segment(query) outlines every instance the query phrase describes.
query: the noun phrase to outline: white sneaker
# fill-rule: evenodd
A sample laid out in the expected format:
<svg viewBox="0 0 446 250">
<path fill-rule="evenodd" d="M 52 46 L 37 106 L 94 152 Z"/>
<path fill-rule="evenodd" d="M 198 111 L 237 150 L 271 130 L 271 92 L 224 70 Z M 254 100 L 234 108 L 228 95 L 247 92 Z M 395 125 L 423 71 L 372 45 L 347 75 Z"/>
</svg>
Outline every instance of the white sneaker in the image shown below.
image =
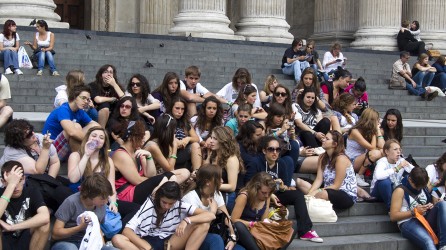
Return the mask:
<svg viewBox="0 0 446 250">
<path fill-rule="evenodd" d="M 19 75 L 23 75 L 23 73 L 20 69 L 16 69 L 15 72 L 15 74 Z"/>
<path fill-rule="evenodd" d="M 5 71 L 5 75 L 13 74 L 12 70 L 8 67 Z"/>
<path fill-rule="evenodd" d="M 357 185 L 361 187 L 367 187 L 371 184 L 367 183 L 364 179 L 364 176 L 362 175 L 356 174 Z"/>
<path fill-rule="evenodd" d="M 42 70 L 38 70 L 37 75 L 38 76 L 42 76 L 43 72 Z"/>
</svg>

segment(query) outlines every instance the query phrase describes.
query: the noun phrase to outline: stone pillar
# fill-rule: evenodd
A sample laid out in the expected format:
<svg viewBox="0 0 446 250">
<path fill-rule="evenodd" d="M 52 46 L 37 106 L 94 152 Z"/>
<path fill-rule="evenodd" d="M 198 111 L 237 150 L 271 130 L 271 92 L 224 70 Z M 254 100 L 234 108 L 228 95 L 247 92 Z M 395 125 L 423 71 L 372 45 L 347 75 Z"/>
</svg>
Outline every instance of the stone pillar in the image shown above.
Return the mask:
<svg viewBox="0 0 446 250">
<path fill-rule="evenodd" d="M 349 46 L 354 39 L 353 35 L 356 31 L 358 27 L 358 0 L 315 0 L 314 29 L 314 33 L 310 38 L 317 41 L 317 46 L 322 45 L 330 45 L 335 41 L 339 42 L 344 46 Z"/>
<path fill-rule="evenodd" d="M 194 37 L 214 38 L 221 39 L 236 39 L 241 40 L 244 38 L 240 37 L 234 36 L 234 31 L 229 28 L 230 21 L 226 15 L 226 0 L 180 0 L 179 12 L 173 20 L 174 26 L 169 30 L 169 34 L 180 36 L 187 36 L 190 34 Z"/>
<path fill-rule="evenodd" d="M 60 22 L 61 20 L 60 16 L 54 12 L 56 6 L 52 0 L 0 0 L 0 23 L 4 24 L 5 20 L 12 19 L 15 21 L 17 25 L 22 26 L 29 26 L 30 22 L 34 19 L 41 19 L 45 20 L 48 24 L 49 28 L 69 28 L 69 23 Z"/>
<path fill-rule="evenodd" d="M 290 26 L 286 21 L 286 0 L 240 0 L 241 5 L 240 12 L 240 19 L 236 25 L 237 29 L 236 34 L 238 35 L 245 36 L 246 40 L 251 41 L 282 43 L 290 44 L 294 38 L 292 34 L 289 32 Z"/>
<path fill-rule="evenodd" d="M 351 47 L 366 49 L 379 50 L 394 51 L 398 50 L 396 38 L 401 23 L 402 5 L 402 0 L 359 0 L 359 29 L 354 35 L 355 41 L 351 43 Z"/>
<path fill-rule="evenodd" d="M 139 33 L 144 34 L 154 34 L 165 35 L 169 33 L 169 29 L 173 26 L 173 19 L 178 12 L 178 0 L 161 1 L 157 0 L 141 0 L 139 4 L 140 5 L 139 12 L 140 17 L 139 20 Z"/>
<path fill-rule="evenodd" d="M 91 29 L 98 31 L 107 31 L 111 32 L 115 31 L 115 24 L 116 18 L 115 14 L 116 8 L 116 0 L 95 0 L 91 2 Z"/>
<path fill-rule="evenodd" d="M 446 54 L 446 34 L 445 30 L 446 24 L 446 19 L 444 16 L 446 12 L 446 1 L 442 0 L 409 0 L 408 13 L 408 20 L 412 21 L 415 20 L 419 21 L 420 27 L 421 32 L 420 37 L 426 44 L 431 43 L 433 44 L 433 49 L 440 50 L 442 54 Z"/>
</svg>

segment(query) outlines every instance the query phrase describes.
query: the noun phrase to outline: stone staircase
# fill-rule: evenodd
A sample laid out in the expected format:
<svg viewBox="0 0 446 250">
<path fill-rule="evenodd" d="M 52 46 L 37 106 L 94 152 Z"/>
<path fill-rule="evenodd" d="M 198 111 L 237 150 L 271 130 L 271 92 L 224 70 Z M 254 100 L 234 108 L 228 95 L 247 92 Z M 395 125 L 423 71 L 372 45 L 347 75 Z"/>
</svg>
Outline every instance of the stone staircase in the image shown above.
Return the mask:
<svg viewBox="0 0 446 250">
<path fill-rule="evenodd" d="M 288 45 L 193 38 L 189 40 L 177 37 L 53 29 L 56 35 L 55 58 L 60 77 L 50 77 L 47 69 L 41 77 L 35 76 L 36 70 L 25 70 L 22 76 L 8 76 L 13 97 L 9 102 L 15 112 L 13 117 L 30 119 L 38 132 L 42 129 L 45 118 L 52 109 L 55 95 L 55 87 L 64 83 L 64 77 L 69 70 L 78 68 L 85 72 L 87 82 L 92 81 L 99 67 L 108 63 L 116 66 L 120 83 L 125 86 L 132 73 L 141 73 L 149 79 L 152 90 L 159 85 L 167 71 L 174 71 L 184 78 L 184 69 L 190 65 L 197 65 L 202 71 L 201 82 L 214 92 L 230 81 L 236 69 L 243 66 L 251 72 L 253 81 L 261 89 L 265 78 L 269 74 L 276 74 L 280 83 L 293 88 L 294 82 L 290 77 L 282 75 L 279 67 L 283 53 Z M 382 52 L 347 49 L 342 50 L 348 60 L 348 68 L 355 77 L 363 76 L 366 80 L 371 105 L 383 115 L 388 108 L 398 108 L 402 113 L 404 120 L 404 135 L 403 146 L 404 154 L 411 154 L 422 167 L 436 160 L 446 149 L 441 141 L 446 136 L 446 113 L 440 112 L 446 106 L 445 99 L 437 98 L 430 102 L 421 101 L 419 97 L 409 96 L 406 90 L 388 90 L 386 82 L 390 75 L 393 62 L 398 59 L 399 54 L 395 52 Z M 390 222 L 382 203 L 371 204 L 359 203 L 349 209 L 338 213 L 339 219 L 337 223 L 315 223 L 314 229 L 324 238 L 324 244 L 319 244 L 295 240 L 288 249 L 416 249 L 401 237 L 395 224 Z M 32 38 L 34 30 L 27 27 L 19 27 L 18 31 L 23 41 Z M 143 66 L 148 59 L 154 65 L 152 69 Z M 321 55 L 329 48 L 317 47 Z M 3 130 L 0 128 L 0 144 L 3 144 Z M 86 32 L 91 36 L 91 40 L 85 38 Z M 62 174 L 66 173 L 66 167 L 61 170 Z M 416 59 L 410 59 L 412 64 Z M 0 152 L 4 146 L 0 145 Z"/>
</svg>

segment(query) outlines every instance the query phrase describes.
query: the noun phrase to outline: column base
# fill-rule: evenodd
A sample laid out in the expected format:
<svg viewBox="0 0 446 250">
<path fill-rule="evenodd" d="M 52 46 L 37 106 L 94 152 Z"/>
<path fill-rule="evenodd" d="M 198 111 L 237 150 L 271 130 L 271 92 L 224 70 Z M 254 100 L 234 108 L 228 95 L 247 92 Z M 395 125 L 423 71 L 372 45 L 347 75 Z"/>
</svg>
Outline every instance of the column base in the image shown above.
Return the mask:
<svg viewBox="0 0 446 250">
<path fill-rule="evenodd" d="M 366 49 L 386 51 L 398 51 L 396 36 L 398 32 L 394 27 L 390 28 L 386 28 L 360 28 L 354 35 L 355 41 L 351 42 L 350 46 L 354 48 L 362 49 Z"/>
<path fill-rule="evenodd" d="M 331 46 L 334 42 L 338 42 L 339 43 L 343 46 L 345 47 L 349 47 L 351 42 L 354 40 L 353 37 L 353 32 L 326 32 L 322 33 L 318 33 L 314 34 L 309 38 L 316 41 L 317 46 Z"/>
<path fill-rule="evenodd" d="M 245 39 L 245 37 L 236 35 L 231 35 L 215 33 L 200 32 L 190 31 L 180 31 L 182 32 L 169 33 L 169 35 L 176 36 L 182 36 L 186 37 L 190 35 L 193 37 L 198 38 L 221 39 L 230 40 L 235 40 L 244 41 Z"/>
<path fill-rule="evenodd" d="M 69 23 L 61 22 L 48 21 L 44 19 L 42 19 L 46 21 L 50 30 L 53 28 L 56 28 L 69 29 L 70 27 Z M 12 19 L 16 22 L 17 26 L 29 26 L 30 22 L 35 18 L 32 19 L 26 18 L 27 19 L 17 18 Z M 3 23 L 7 20 L 0 19 L 0 23 Z"/>
<path fill-rule="evenodd" d="M 288 32 L 290 27 L 286 21 L 282 19 L 278 18 L 242 18 L 236 25 L 238 31 L 236 31 L 236 35 L 240 35 L 245 37 L 247 41 L 269 42 L 274 43 L 282 43 L 289 44 L 293 41 L 294 37 L 291 33 Z"/>
<path fill-rule="evenodd" d="M 446 42 L 445 38 L 446 36 L 446 32 L 440 31 L 424 31 L 423 29 L 423 32 L 421 36 L 421 38 L 426 44 L 430 43 L 434 44 L 433 45 L 432 49 L 440 51 L 442 55 L 446 55 Z"/>
<path fill-rule="evenodd" d="M 173 20 L 175 25 L 169 31 L 169 35 L 187 36 L 192 32 L 192 36 L 199 37 L 207 37 L 210 35 L 224 37 L 223 39 L 229 39 L 228 37 L 234 37 L 234 31 L 229 28 L 230 20 L 223 14 L 211 13 L 187 12 L 178 14 Z"/>
</svg>

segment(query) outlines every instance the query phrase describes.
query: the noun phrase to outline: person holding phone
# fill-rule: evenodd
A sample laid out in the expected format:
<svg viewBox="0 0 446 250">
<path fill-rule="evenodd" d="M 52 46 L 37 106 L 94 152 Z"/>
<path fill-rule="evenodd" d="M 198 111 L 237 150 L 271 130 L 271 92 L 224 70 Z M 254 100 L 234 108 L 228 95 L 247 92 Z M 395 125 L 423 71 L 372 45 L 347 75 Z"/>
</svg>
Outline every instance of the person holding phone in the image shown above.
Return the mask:
<svg viewBox="0 0 446 250">
<path fill-rule="evenodd" d="M 306 59 L 306 52 L 302 49 L 303 45 L 303 39 L 295 38 L 292 43 L 290 48 L 285 51 L 282 60 L 282 66 L 281 64 L 283 74 L 294 76 L 295 81 L 298 82 L 300 79 L 302 72 L 305 68 L 310 67 L 309 63 Z"/>
<path fill-rule="evenodd" d="M 328 74 L 329 75 L 339 67 L 345 68 L 347 62 L 347 58 L 345 57 L 341 51 L 342 46 L 340 45 L 342 44 L 335 42 L 331 47 L 330 51 L 325 52 L 322 64 L 325 70 Z"/>
</svg>

